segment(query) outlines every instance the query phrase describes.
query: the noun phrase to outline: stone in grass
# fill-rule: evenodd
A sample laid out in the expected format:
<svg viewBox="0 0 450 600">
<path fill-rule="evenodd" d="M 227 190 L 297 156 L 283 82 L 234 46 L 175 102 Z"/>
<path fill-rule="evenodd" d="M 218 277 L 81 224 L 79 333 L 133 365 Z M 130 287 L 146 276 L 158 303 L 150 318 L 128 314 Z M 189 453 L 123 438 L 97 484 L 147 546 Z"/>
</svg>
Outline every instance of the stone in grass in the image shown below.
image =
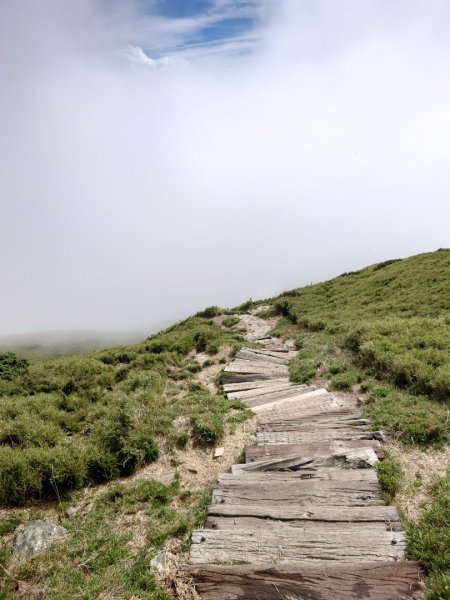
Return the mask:
<svg viewBox="0 0 450 600">
<path fill-rule="evenodd" d="M 171 570 L 173 570 L 176 564 L 176 556 L 169 552 L 159 552 L 150 562 L 150 572 L 155 578 L 159 579 L 163 579 L 168 576 Z"/>
<path fill-rule="evenodd" d="M 66 529 L 43 520 L 33 520 L 18 532 L 14 544 L 14 556 L 21 560 L 25 560 L 31 558 L 47 549 L 53 542 L 63 539 L 68 533 Z"/>
<path fill-rule="evenodd" d="M 371 468 L 378 462 L 378 458 L 373 448 L 360 448 L 348 451 L 344 455 L 345 457 L 345 463 L 348 468 Z"/>
<path fill-rule="evenodd" d="M 216 459 L 222 457 L 224 454 L 224 447 L 217 447 L 216 449 L 215 447 L 213 458 Z"/>
<path fill-rule="evenodd" d="M 155 480 L 164 485 L 168 486 L 172 484 L 175 481 L 176 477 L 176 471 L 172 471 L 165 474 L 157 476 L 154 477 Z"/>
</svg>

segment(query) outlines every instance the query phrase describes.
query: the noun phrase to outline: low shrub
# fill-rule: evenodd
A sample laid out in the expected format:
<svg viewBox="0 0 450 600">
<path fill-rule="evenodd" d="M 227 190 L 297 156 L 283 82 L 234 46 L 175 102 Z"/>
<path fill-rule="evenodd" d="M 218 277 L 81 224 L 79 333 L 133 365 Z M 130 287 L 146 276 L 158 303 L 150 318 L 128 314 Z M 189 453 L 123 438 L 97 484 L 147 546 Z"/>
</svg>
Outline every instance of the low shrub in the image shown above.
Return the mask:
<svg viewBox="0 0 450 600">
<path fill-rule="evenodd" d="M 224 431 L 224 426 L 223 419 L 218 415 L 207 415 L 203 414 L 193 418 L 192 420 L 193 432 L 195 440 L 201 443 L 210 444 L 215 444 L 223 437 Z"/>
<path fill-rule="evenodd" d="M 312 359 L 299 359 L 295 358 L 289 365 L 289 374 L 291 382 L 300 383 L 307 383 L 316 376 L 317 370 L 320 366 L 320 361 Z"/>
<path fill-rule="evenodd" d="M 332 377 L 331 381 L 331 385 L 332 389 L 339 390 L 346 390 L 352 388 L 358 381 L 358 377 L 356 373 L 352 372 L 342 372 L 344 373 L 339 373 Z"/>
<path fill-rule="evenodd" d="M 388 504 L 392 503 L 396 495 L 401 491 L 404 479 L 404 472 L 400 464 L 392 457 L 388 451 L 385 451 L 385 459 L 377 463 L 378 478 L 384 493 L 385 502 Z"/>
<path fill-rule="evenodd" d="M 222 312 L 220 308 L 216 306 L 211 306 L 204 309 L 204 310 L 197 313 L 196 314 L 197 317 L 212 319 L 213 318 L 220 315 Z"/>
<path fill-rule="evenodd" d="M 29 365 L 29 363 L 27 359 L 19 357 L 11 352 L 7 352 L 3 353 L 0 353 L 0 379 L 8 380 L 10 381 L 23 374 L 26 372 Z"/>
<path fill-rule="evenodd" d="M 408 550 L 411 558 L 420 561 L 430 573 L 429 586 L 430 592 L 426 595 L 427 600 L 440 600 L 449 598 L 450 570 L 450 468 L 445 476 L 435 479 L 429 488 L 432 498 L 432 502 L 428 509 L 421 515 L 417 524 L 411 523 L 406 524 L 406 530 L 408 541 Z"/>
</svg>

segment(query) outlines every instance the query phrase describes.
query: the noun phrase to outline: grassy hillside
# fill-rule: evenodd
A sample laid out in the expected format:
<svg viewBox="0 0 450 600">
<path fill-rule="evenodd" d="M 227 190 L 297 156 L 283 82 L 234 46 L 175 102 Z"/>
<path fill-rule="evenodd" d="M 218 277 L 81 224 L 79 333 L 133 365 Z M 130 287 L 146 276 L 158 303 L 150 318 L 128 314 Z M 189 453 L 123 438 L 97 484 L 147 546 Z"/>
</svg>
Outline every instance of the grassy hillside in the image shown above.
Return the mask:
<svg viewBox="0 0 450 600">
<path fill-rule="evenodd" d="M 359 383 L 361 391 L 368 393 L 369 401 L 365 410 L 375 420 L 375 425 L 398 437 L 405 443 L 430 444 L 443 444 L 449 441 L 450 357 L 450 250 L 441 250 L 401 260 L 386 261 L 355 272 L 345 273 L 329 281 L 284 293 L 272 301 L 275 311 L 284 317 L 277 329 L 279 333 L 294 335 L 301 352 L 291 366 L 291 375 L 295 381 L 307 381 L 317 376 L 329 378 L 334 389 L 347 389 Z"/>
<path fill-rule="evenodd" d="M 160 548 L 187 549 L 191 530 L 202 523 L 210 489 L 192 490 L 177 477 L 169 486 L 151 479 L 114 481 L 155 460 L 159 455 L 174 456 L 174 448 L 216 443 L 225 432 L 250 415 L 243 405 L 210 392 L 199 380 L 202 371 L 215 363 L 218 370 L 244 342 L 239 331 L 239 320 L 232 314 L 222 320 L 222 327 L 212 319 L 218 312 L 214 307 L 137 344 L 49 360 L 30 362 L 7 352 L 0 355 L 0 504 L 14 508 L 0 510 L 0 599 L 39 597 L 51 599 L 140 598 L 171 600 L 172 594 L 161 589 L 148 570 L 149 562 Z M 325 379 L 335 390 L 351 390 L 362 397 L 363 411 L 371 417 L 375 428 L 382 428 L 404 444 L 430 450 L 448 445 L 450 437 L 450 249 L 397 261 L 387 261 L 319 284 L 297 289 L 263 302 L 272 306 L 265 314 L 282 316 L 273 333 L 295 338 L 299 352 L 290 365 L 291 379 L 300 382 Z M 427 496 L 429 504 L 416 523 L 406 523 L 412 557 L 422 561 L 431 574 L 427 600 L 449 600 L 450 564 L 449 475 L 424 483 L 417 476 L 413 484 Z M 69 539 L 25 564 L 13 563 L 8 543 L 18 525 L 34 518 L 48 518 L 48 514 L 69 530 Z M 380 477 L 388 498 L 393 500 L 402 487 L 402 471 L 395 459 L 389 459 L 380 466 Z M 110 481 L 109 486 L 91 494 L 85 507 L 81 487 Z M 85 508 L 69 519 L 63 509 L 78 502 Z M 259 303 L 248 302 L 233 312 L 242 312 Z M 201 362 L 194 359 L 196 351 L 204 354 Z"/>
<path fill-rule="evenodd" d="M 283 316 L 273 333 L 295 338 L 299 352 L 290 365 L 291 379 L 302 383 L 323 378 L 335 390 L 350 390 L 360 395 L 364 413 L 372 420 L 374 428 L 384 430 L 405 445 L 431 449 L 447 447 L 450 440 L 450 250 L 443 249 L 402 260 L 393 260 L 371 266 L 356 272 L 345 273 L 329 281 L 289 291 L 269 301 L 274 308 L 267 314 L 276 313 Z M 447 474 L 424 483 L 418 471 L 407 493 L 414 495 L 420 491 L 428 501 L 416 523 L 405 520 L 411 558 L 421 561 L 429 573 L 427 600 L 450 600 L 450 466 L 447 465 Z M 404 486 L 404 474 L 399 463 L 390 458 L 380 465 L 380 480 L 386 492 L 386 498 L 392 501 Z"/>
<path fill-rule="evenodd" d="M 194 317 L 138 344 L 31 364 L 8 353 L 0 355 L 0 504 L 23 505 L 33 499 L 59 497 L 74 489 L 131 474 L 139 467 L 156 459 L 159 452 L 158 438 L 173 444 L 186 443 L 186 431 L 174 432 L 173 421 L 180 416 L 189 418 L 198 441 L 213 442 L 220 438 L 229 405 L 223 396 L 213 395 L 192 377 L 203 367 L 192 357 L 192 352 L 203 351 L 211 355 L 210 364 L 221 347 L 227 346 L 231 352 L 242 344 L 242 339 L 238 334 L 226 331 L 207 318 Z M 233 407 L 244 410 L 237 402 Z"/>
</svg>

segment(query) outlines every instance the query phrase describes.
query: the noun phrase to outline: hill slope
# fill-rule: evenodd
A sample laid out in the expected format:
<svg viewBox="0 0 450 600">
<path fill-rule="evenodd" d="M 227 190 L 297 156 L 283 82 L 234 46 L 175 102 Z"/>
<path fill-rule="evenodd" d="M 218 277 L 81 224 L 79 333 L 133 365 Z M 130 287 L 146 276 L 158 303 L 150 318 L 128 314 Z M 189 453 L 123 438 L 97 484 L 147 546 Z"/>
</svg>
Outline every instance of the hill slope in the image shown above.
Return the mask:
<svg viewBox="0 0 450 600">
<path fill-rule="evenodd" d="M 346 273 L 329 281 L 284 293 L 271 301 L 276 312 L 284 316 L 276 331 L 295 336 L 300 352 L 291 368 L 291 376 L 298 381 L 307 381 L 318 375 L 329 378 L 334 389 L 345 389 L 359 383 L 364 391 L 369 391 L 369 404 L 366 411 L 376 420 L 377 425 L 397 434 L 404 442 L 423 443 L 443 443 L 448 441 L 448 401 L 450 397 L 450 250 L 441 250 L 405 259 L 377 264 L 353 273 Z"/>
<path fill-rule="evenodd" d="M 376 429 L 382 428 L 405 444 L 426 448 L 445 447 L 449 440 L 450 344 L 450 250 L 443 250 L 398 261 L 389 261 L 318 284 L 293 290 L 263 302 L 247 302 L 228 315 L 211 308 L 137 344 L 29 364 L 12 354 L 0 353 L 0 503 L 22 507 L 0 510 L 0 565 L 7 569 L 0 581 L 0 597 L 90 598 L 148 598 L 168 600 L 173 596 L 160 588 L 148 568 L 150 559 L 162 548 L 185 549 L 192 528 L 201 524 L 210 489 L 192 489 L 177 477 L 170 485 L 144 478 L 115 480 L 133 473 L 162 454 L 175 469 L 181 454 L 200 447 L 203 457 L 211 456 L 208 447 L 250 415 L 242 404 L 226 400 L 219 389 L 205 385 L 244 343 L 239 316 L 250 308 L 269 303 L 262 317 L 281 316 L 272 333 L 295 339 L 299 352 L 289 367 L 292 381 L 315 381 L 358 394 Z M 431 504 L 416 522 L 407 526 L 413 557 L 422 561 L 434 575 L 429 600 L 447 599 L 450 563 L 448 537 L 448 502 L 450 475 L 437 480 L 432 485 L 415 478 L 411 494 L 420 489 Z M 69 531 L 69 541 L 26 564 L 14 564 L 8 542 L 19 524 L 41 517 L 58 518 Z M 402 471 L 394 460 L 387 460 L 379 474 L 391 500 L 401 488 Z M 77 503 L 83 506 L 74 518 L 65 517 L 65 507 Z M 94 487 L 100 482 L 109 482 L 105 488 Z"/>
</svg>

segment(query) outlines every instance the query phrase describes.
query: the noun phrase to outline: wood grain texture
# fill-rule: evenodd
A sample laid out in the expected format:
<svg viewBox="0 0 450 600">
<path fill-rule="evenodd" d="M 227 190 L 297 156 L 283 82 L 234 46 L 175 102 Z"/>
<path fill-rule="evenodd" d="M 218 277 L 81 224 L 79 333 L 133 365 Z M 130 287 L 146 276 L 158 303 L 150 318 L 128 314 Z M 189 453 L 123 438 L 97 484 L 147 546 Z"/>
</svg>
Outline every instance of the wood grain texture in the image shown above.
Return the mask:
<svg viewBox="0 0 450 600">
<path fill-rule="evenodd" d="M 400 600 L 412 597 L 413 592 L 419 588 L 420 574 L 419 564 L 412 562 L 364 562 L 352 564 L 317 561 L 313 563 L 242 565 L 229 566 L 207 565 L 190 566 L 186 569 L 192 576 L 197 589 L 205 600 L 280 600 L 291 597 L 296 600 Z"/>
<path fill-rule="evenodd" d="M 349 441 L 323 441 L 298 444 L 276 445 L 275 444 L 250 446 L 246 448 L 246 462 L 254 462 L 259 460 L 276 459 L 281 459 L 296 456 L 300 458 L 305 457 L 311 458 L 320 457 L 333 457 L 340 454 L 344 454 L 352 449 L 361 448 L 373 448 L 379 458 L 382 459 L 384 455 L 380 442 L 376 440 L 353 440 Z"/>
<path fill-rule="evenodd" d="M 294 527 L 287 523 L 279 523 L 276 531 L 269 530 L 262 525 L 259 530 L 252 528 L 247 529 L 237 528 L 229 530 L 202 529 L 193 531 L 190 558 L 191 563 L 219 564 L 260 563 L 275 561 L 279 563 L 297 561 L 335 560 L 352 562 L 367 561 L 390 561 L 405 559 L 405 537 L 403 532 L 380 530 L 362 525 L 359 535 L 351 530 L 336 529 L 336 523 L 331 523 L 329 528 L 316 528 Z"/>
<path fill-rule="evenodd" d="M 288 377 L 281 377 L 273 379 L 258 381 L 245 381 L 241 382 L 224 384 L 224 391 L 229 392 L 252 389 L 262 388 L 277 384 L 282 384 L 291 385 Z"/>
<path fill-rule="evenodd" d="M 250 482 L 234 481 L 220 482 L 213 490 L 212 502 L 248 505 L 256 502 L 261 505 L 279 502 L 287 505 L 294 504 L 298 506 L 323 505 L 346 506 L 366 506 L 383 504 L 383 498 L 378 481 L 322 480 L 301 479 L 291 482 L 284 482 L 282 486 L 276 482 L 254 483 Z"/>
<path fill-rule="evenodd" d="M 288 521 L 298 520 L 303 521 L 362 522 L 383 522 L 391 525 L 400 523 L 400 519 L 396 508 L 391 506 L 340 507 L 325 505 L 320 506 L 314 505 L 309 506 L 289 505 L 277 503 L 261 505 L 257 503 L 246 505 L 224 503 L 224 504 L 211 504 L 208 510 L 209 518 L 220 517 L 255 517 L 263 519 L 270 519 Z"/>
</svg>

